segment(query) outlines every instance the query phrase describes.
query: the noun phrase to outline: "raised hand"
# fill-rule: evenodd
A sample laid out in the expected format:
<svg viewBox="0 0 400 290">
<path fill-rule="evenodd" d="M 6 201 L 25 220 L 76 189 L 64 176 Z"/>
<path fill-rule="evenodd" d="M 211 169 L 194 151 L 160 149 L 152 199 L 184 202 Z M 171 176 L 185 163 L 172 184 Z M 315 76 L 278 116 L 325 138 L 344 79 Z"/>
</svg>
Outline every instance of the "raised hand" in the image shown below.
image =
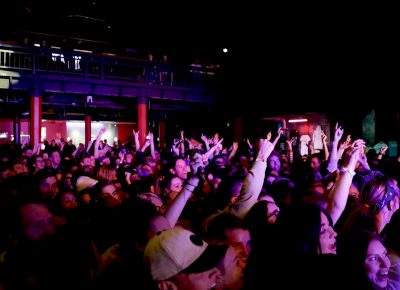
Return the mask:
<svg viewBox="0 0 400 290">
<path fill-rule="evenodd" d="M 239 145 L 238 142 L 233 142 L 232 147 L 232 149 L 236 151 L 237 150 Z"/>
<path fill-rule="evenodd" d="M 279 128 L 277 132 L 277 136 L 275 138 L 272 143 L 274 147 L 276 145 L 281 136 L 283 132 L 282 128 Z M 268 138 L 267 140 L 269 141 Z"/>
<path fill-rule="evenodd" d="M 365 146 L 365 141 L 361 139 L 356 139 L 358 140 L 354 141 L 345 153 L 343 159 L 343 167 L 344 167 L 350 170 L 355 170 L 357 162 L 360 161 L 362 151 L 364 144 Z"/>
<path fill-rule="evenodd" d="M 327 137 L 327 136 L 322 130 L 321 133 L 321 138 L 323 143 L 326 143 Z"/>
<path fill-rule="evenodd" d="M 215 133 L 215 134 L 213 138 L 215 143 L 217 143 L 219 140 L 219 133 Z"/>
<path fill-rule="evenodd" d="M 154 134 L 151 132 L 149 132 L 147 136 L 149 141 L 152 143 L 154 142 Z"/>
<path fill-rule="evenodd" d="M 386 146 L 381 147 L 380 150 L 380 154 L 384 155 L 387 150 L 388 150 L 388 146 L 384 145 Z"/>
<path fill-rule="evenodd" d="M 332 141 L 336 142 L 340 142 L 338 141 L 342 138 L 344 130 L 343 130 L 341 126 L 338 125 L 338 123 L 336 123 L 335 127 L 334 140 Z"/>
<path fill-rule="evenodd" d="M 260 139 L 259 144 L 259 150 L 257 155 L 257 159 L 267 160 L 268 156 L 269 157 L 275 146 L 275 144 L 266 139 Z"/>
<path fill-rule="evenodd" d="M 98 135 L 101 136 L 105 133 L 106 129 L 104 126 L 103 128 L 101 128 Z"/>
<path fill-rule="evenodd" d="M 292 139 L 287 139 L 286 142 L 287 146 L 290 151 L 292 150 L 292 145 L 294 140 Z"/>
<path fill-rule="evenodd" d="M 347 135 L 346 140 L 342 143 L 340 145 L 340 149 L 345 149 L 349 148 L 352 144 L 351 143 L 351 135 Z"/>
<path fill-rule="evenodd" d="M 246 141 L 250 149 L 254 148 L 253 147 L 253 146 L 248 138 L 247 137 Z"/>
<path fill-rule="evenodd" d="M 124 154 L 121 150 L 118 155 L 119 155 L 120 163 L 123 163 L 124 159 L 125 153 Z"/>
</svg>

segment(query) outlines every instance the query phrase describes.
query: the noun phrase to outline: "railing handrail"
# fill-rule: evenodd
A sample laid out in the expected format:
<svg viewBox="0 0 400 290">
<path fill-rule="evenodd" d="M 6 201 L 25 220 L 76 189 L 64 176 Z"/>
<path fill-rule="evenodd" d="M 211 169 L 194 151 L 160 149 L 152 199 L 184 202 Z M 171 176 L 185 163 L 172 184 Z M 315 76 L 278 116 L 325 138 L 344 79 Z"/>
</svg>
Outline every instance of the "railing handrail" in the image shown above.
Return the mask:
<svg viewBox="0 0 400 290">
<path fill-rule="evenodd" d="M 167 84 L 177 86 L 189 86 L 193 84 L 193 80 L 191 77 L 190 65 L 182 66 L 154 61 L 150 61 L 143 59 L 131 58 L 127 56 L 117 56 L 102 55 L 71 50 L 67 50 L 29 46 L 12 45 L 0 42 L 0 69 L 29 72 L 33 74 L 44 73 L 53 73 L 69 75 L 73 75 L 77 77 L 88 78 L 108 79 L 137 82 L 144 82 L 158 84 L 162 85 Z M 207 79 L 205 78 L 199 83 L 205 86 Z M 200 80 L 196 79 L 197 85 Z"/>
</svg>

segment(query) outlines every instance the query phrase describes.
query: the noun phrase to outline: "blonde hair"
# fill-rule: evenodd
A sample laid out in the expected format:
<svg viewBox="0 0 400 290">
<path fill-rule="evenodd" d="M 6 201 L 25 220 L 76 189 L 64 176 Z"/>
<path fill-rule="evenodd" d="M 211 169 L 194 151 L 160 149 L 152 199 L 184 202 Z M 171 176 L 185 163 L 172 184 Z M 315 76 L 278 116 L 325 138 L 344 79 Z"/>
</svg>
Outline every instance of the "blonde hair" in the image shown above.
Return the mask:
<svg viewBox="0 0 400 290">
<path fill-rule="evenodd" d="M 115 168 L 110 165 L 102 165 L 98 170 L 96 175 L 96 179 L 100 182 L 105 182 L 105 183 L 117 181 L 117 173 Z"/>
</svg>

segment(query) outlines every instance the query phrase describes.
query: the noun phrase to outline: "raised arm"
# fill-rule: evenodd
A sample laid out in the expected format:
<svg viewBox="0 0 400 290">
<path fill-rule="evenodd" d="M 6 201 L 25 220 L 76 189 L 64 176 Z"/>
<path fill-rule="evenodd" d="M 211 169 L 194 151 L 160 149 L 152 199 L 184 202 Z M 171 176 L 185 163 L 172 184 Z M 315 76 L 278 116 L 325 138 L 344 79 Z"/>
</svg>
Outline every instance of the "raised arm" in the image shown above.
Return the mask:
<svg viewBox="0 0 400 290">
<path fill-rule="evenodd" d="M 214 146 L 204 154 L 206 155 L 206 156 L 209 160 L 213 155 L 214 153 L 223 141 L 224 140 L 222 137 L 221 140 L 220 138 L 216 144 L 214 144 Z"/>
<path fill-rule="evenodd" d="M 340 171 L 337 179 L 332 190 L 329 193 L 327 209 L 331 217 L 334 225 L 337 222 L 344 210 L 346 205 L 349 193 L 350 188 L 355 171 L 356 165 L 359 160 L 362 148 L 365 143 L 362 139 L 357 139 L 346 152 L 344 156 L 343 166 Z"/>
<path fill-rule="evenodd" d="M 384 145 L 386 146 L 382 146 L 379 151 L 377 158 L 379 160 L 383 159 L 382 158 L 385 154 L 388 148 L 388 146 Z"/>
<path fill-rule="evenodd" d="M 98 159 L 99 157 L 99 147 L 100 141 L 102 136 L 106 130 L 106 128 L 101 128 L 98 134 L 95 142 L 94 155 L 95 159 Z"/>
<path fill-rule="evenodd" d="M 246 177 L 239 196 L 235 202 L 235 203 L 229 205 L 223 210 L 229 212 L 241 218 L 245 218 L 244 217 L 253 205 L 256 203 L 264 182 L 266 168 L 267 166 L 266 162 L 271 153 L 272 152 L 282 133 L 280 128 L 277 136 L 272 143 L 266 139 L 260 139 L 259 144 L 259 150 L 256 159 L 248 173 Z"/>
<path fill-rule="evenodd" d="M 192 195 L 192 193 L 197 186 L 199 182 L 199 178 L 195 176 L 192 176 L 188 181 L 181 191 L 174 200 L 173 202 L 168 208 L 164 215 L 165 217 L 168 221 L 172 228 L 176 225 L 176 224 L 187 202 Z"/>
<path fill-rule="evenodd" d="M 329 157 L 329 152 L 327 144 L 327 138 L 326 134 L 322 131 L 321 136 L 323 146 L 324 154 L 324 161 L 327 161 Z"/>
<path fill-rule="evenodd" d="M 291 139 L 287 139 L 286 142 L 288 150 L 289 163 L 292 164 L 294 160 L 293 148 L 292 143 L 293 145 L 293 138 Z"/>
<path fill-rule="evenodd" d="M 151 156 L 154 160 L 156 160 L 155 147 L 154 138 L 154 134 L 151 132 L 149 132 L 148 135 L 150 144 L 150 148 Z"/>
<path fill-rule="evenodd" d="M 139 152 L 141 148 L 140 146 L 139 135 L 139 130 L 136 132 L 134 129 L 133 132 L 135 143 L 135 148 L 136 152 Z"/>
<path fill-rule="evenodd" d="M 93 140 L 89 140 L 89 141 L 86 148 L 85 147 L 85 152 L 88 153 L 89 153 L 90 150 L 93 144 Z"/>
<path fill-rule="evenodd" d="M 232 147 L 232 149 L 230 153 L 228 159 L 229 157 L 229 159 L 231 162 L 234 157 L 238 149 L 239 144 L 237 143 L 239 142 L 233 142 Z"/>
<path fill-rule="evenodd" d="M 338 148 L 339 142 L 343 135 L 344 130 L 343 130 L 341 126 L 339 126 L 336 122 L 335 128 L 335 132 L 334 134 L 330 152 L 328 160 L 328 164 L 327 169 L 331 173 L 337 170 L 338 158 Z"/>
<path fill-rule="evenodd" d="M 210 150 L 209 141 L 207 137 L 203 134 L 201 136 L 201 140 L 203 140 L 203 143 L 204 141 L 206 147 L 206 151 L 209 151 Z"/>
<path fill-rule="evenodd" d="M 346 140 L 342 143 L 339 145 L 338 154 L 338 159 L 341 159 L 343 154 L 345 150 L 351 146 L 351 135 L 349 135 L 351 134 L 347 135 Z"/>
<path fill-rule="evenodd" d="M 180 138 L 181 136 L 180 141 L 181 139 L 180 146 L 180 154 L 184 155 L 185 151 L 185 142 L 184 131 L 180 131 Z"/>
</svg>

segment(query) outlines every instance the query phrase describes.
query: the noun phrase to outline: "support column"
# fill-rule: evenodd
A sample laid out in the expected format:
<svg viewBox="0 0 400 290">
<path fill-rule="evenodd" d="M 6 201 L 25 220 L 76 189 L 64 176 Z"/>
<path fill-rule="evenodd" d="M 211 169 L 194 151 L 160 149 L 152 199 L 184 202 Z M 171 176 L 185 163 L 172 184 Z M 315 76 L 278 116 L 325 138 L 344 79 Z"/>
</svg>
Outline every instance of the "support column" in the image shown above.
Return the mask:
<svg viewBox="0 0 400 290">
<path fill-rule="evenodd" d="M 239 142 L 242 140 L 242 135 L 243 121 L 242 117 L 235 117 L 234 120 L 234 141 Z"/>
<path fill-rule="evenodd" d="M 138 120 L 139 140 L 142 147 L 144 145 L 146 140 L 145 137 L 148 132 L 148 102 L 147 104 L 148 98 L 146 97 L 138 97 Z"/>
<path fill-rule="evenodd" d="M 91 139 L 91 126 L 92 116 L 89 114 L 85 114 L 85 146 L 86 148 L 88 144 Z"/>
<path fill-rule="evenodd" d="M 15 116 L 13 122 L 13 127 L 14 141 L 17 145 L 21 144 L 20 133 L 21 135 L 20 118 L 19 116 Z"/>
<path fill-rule="evenodd" d="M 30 101 L 30 145 L 32 146 L 39 145 L 41 141 L 41 137 L 42 117 L 42 97 L 39 93 L 35 92 L 33 96 L 31 96 Z"/>
<path fill-rule="evenodd" d="M 165 137 L 166 127 L 166 120 L 159 120 L 159 148 L 161 149 L 165 149 L 166 147 L 166 141 Z"/>
</svg>

